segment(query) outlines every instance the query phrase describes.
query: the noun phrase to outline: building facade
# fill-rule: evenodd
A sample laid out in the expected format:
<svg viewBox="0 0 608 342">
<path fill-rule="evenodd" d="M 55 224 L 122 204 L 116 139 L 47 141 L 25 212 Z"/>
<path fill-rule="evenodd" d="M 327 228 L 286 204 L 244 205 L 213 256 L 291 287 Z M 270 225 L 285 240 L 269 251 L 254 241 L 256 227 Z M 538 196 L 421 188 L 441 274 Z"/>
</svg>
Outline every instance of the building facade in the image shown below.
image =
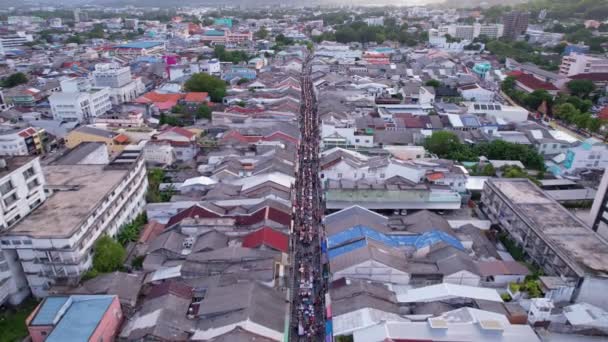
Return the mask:
<svg viewBox="0 0 608 342">
<path fill-rule="evenodd" d="M 576 53 L 572 53 L 563 57 L 562 60 L 559 71 L 560 74 L 566 76 L 572 76 L 585 73 L 585 74 L 592 73 L 608 73 L 608 58 L 598 57 Z"/>
<path fill-rule="evenodd" d="M 529 13 L 517 11 L 513 11 L 503 15 L 502 19 L 504 27 L 504 36 L 510 39 L 515 39 L 526 31 L 528 27 L 529 19 Z"/>
<path fill-rule="evenodd" d="M 574 288 L 572 300 L 578 302 L 588 302 L 604 308 L 608 308 L 608 299 L 604 294 L 608 289 L 608 267 L 602 258 L 608 253 L 608 242 L 590 229 L 578 218 L 527 179 L 490 179 L 485 182 L 481 198 L 481 209 L 494 224 L 498 224 L 508 237 L 523 249 L 530 261 L 542 268 L 546 275 L 559 277 Z"/>
<path fill-rule="evenodd" d="M 44 190 L 45 180 L 38 157 L 14 157 L 0 160 L 4 166 L 1 172 L 0 185 L 0 194 L 2 198 L 0 205 L 0 233 L 9 229 L 47 199 Z M 12 304 L 18 304 L 30 293 L 20 264 L 16 259 L 11 251 L 6 250 L 6 243 L 0 243 L 0 305 L 8 301 Z"/>
<path fill-rule="evenodd" d="M 124 151 L 108 165 L 49 165 L 44 169 L 49 195 L 45 202 L 23 220 L 5 232 L 0 241 L 6 256 L 19 261 L 30 289 L 36 297 L 45 297 L 52 285 L 76 285 L 82 276 L 92 265 L 93 247 L 98 238 L 103 235 L 115 236 L 126 223 L 130 222 L 143 211 L 147 186 L 146 168 L 139 148 Z"/>
</svg>

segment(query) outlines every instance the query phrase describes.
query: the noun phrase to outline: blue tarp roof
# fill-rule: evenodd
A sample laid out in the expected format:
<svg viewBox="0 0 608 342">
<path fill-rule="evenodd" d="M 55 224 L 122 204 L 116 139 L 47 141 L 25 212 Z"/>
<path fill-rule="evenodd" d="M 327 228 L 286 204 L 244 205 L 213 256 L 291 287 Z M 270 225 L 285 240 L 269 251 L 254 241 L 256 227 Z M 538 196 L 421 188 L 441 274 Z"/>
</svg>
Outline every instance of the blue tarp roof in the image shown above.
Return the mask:
<svg viewBox="0 0 608 342">
<path fill-rule="evenodd" d="M 465 248 L 458 239 L 440 230 L 432 230 L 422 234 L 406 235 L 387 235 L 365 226 L 358 225 L 327 238 L 329 250 L 328 254 L 330 259 L 336 256 L 341 255 L 362 247 L 367 244 L 366 239 L 369 238 L 392 247 L 397 247 L 410 246 L 418 249 L 441 242 L 446 243 L 457 249 L 463 250 Z"/>
</svg>

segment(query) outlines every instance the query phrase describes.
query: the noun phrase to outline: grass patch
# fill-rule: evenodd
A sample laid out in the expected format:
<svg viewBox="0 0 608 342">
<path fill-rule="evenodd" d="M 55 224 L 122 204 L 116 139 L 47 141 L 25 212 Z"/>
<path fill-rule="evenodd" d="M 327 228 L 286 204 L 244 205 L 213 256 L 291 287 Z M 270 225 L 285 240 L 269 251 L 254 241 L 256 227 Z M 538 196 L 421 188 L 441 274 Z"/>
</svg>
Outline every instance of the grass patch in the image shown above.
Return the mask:
<svg viewBox="0 0 608 342">
<path fill-rule="evenodd" d="M 28 331 L 25 322 L 27 317 L 34 309 L 38 305 L 38 301 L 32 298 L 28 298 L 23 303 L 16 307 L 10 307 L 4 310 L 0 311 L 0 342 L 9 342 L 20 341 L 28 335 Z"/>
</svg>

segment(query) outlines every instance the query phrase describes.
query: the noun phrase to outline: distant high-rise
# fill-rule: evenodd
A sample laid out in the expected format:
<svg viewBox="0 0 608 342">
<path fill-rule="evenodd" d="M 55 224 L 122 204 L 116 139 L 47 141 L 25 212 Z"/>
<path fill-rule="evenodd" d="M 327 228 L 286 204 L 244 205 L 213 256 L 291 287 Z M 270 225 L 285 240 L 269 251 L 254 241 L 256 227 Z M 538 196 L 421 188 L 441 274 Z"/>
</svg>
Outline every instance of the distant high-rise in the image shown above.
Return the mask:
<svg viewBox="0 0 608 342">
<path fill-rule="evenodd" d="M 504 15 L 502 19 L 504 27 L 504 31 L 503 35 L 510 39 L 515 39 L 526 31 L 528 27 L 529 19 L 529 13 L 525 12 L 516 11 L 512 11 Z"/>
<path fill-rule="evenodd" d="M 77 8 L 73 10 L 74 17 L 74 21 L 76 22 L 80 22 L 81 20 L 80 14 L 81 14 L 80 10 L 81 9 Z"/>
</svg>

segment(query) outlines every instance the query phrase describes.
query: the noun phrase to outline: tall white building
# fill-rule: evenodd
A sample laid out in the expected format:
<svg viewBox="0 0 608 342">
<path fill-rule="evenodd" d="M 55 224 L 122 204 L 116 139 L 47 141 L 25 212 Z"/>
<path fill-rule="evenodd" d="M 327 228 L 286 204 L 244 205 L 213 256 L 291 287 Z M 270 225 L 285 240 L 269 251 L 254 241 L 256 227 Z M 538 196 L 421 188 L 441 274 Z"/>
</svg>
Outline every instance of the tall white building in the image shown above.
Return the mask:
<svg viewBox="0 0 608 342">
<path fill-rule="evenodd" d="M 116 105 L 132 101 L 135 99 L 145 91 L 145 87 L 140 77 L 132 78 L 130 67 L 122 67 L 118 64 L 114 63 L 103 63 L 95 65 L 93 75 L 94 83 L 96 87 L 110 87 L 110 99 L 112 104 Z"/>
<path fill-rule="evenodd" d="M 46 197 L 44 190 L 45 181 L 41 168 L 38 157 L 13 157 L 0 160 L 0 194 L 1 198 L 0 205 L 0 233 L 9 229 L 26 216 L 43 202 Z M 20 264 L 16 259 L 15 253 L 7 249 L 7 243 L 0 243 L 0 306 L 8 301 L 12 304 L 18 304 L 30 293 Z"/>
<path fill-rule="evenodd" d="M 55 92 L 49 97 L 49 101 L 54 119 L 60 121 L 70 121 L 85 122 L 91 119 L 107 112 L 113 107 L 110 98 L 110 88 L 106 87 L 91 87 L 89 79 L 75 78 L 61 81 L 61 92 Z"/>
<path fill-rule="evenodd" d="M 455 38 L 467 40 L 472 40 L 482 35 L 486 36 L 491 39 L 499 38 L 503 36 L 504 28 L 503 24 L 484 24 L 476 23 L 472 25 L 464 25 L 454 24 L 441 26 L 437 29 L 439 34 L 439 35 L 443 36 L 447 34 Z"/>
<path fill-rule="evenodd" d="M 583 54 L 571 53 L 571 54 L 563 57 L 559 72 L 561 75 L 570 76 L 585 73 L 608 73 L 608 58 L 591 56 Z"/>
<path fill-rule="evenodd" d="M 24 32 L 15 32 L 17 33 L 0 36 L 0 42 L 4 48 L 4 49 L 23 46 L 25 44 L 33 41 L 33 36 Z"/>
<path fill-rule="evenodd" d="M 131 221 L 144 210 L 147 185 L 146 170 L 140 148 L 126 149 L 108 165 L 88 165 L 56 164 L 45 166 L 43 172 L 47 182 L 46 189 L 49 193 L 47 200 L 21 221 L 6 231 L 0 238 L 0 243 L 7 259 L 18 260 L 31 292 L 37 297 L 45 297 L 52 285 L 76 285 L 83 274 L 92 266 L 93 254 L 93 247 L 98 238 L 103 235 L 115 236 L 123 225 Z"/>
</svg>

